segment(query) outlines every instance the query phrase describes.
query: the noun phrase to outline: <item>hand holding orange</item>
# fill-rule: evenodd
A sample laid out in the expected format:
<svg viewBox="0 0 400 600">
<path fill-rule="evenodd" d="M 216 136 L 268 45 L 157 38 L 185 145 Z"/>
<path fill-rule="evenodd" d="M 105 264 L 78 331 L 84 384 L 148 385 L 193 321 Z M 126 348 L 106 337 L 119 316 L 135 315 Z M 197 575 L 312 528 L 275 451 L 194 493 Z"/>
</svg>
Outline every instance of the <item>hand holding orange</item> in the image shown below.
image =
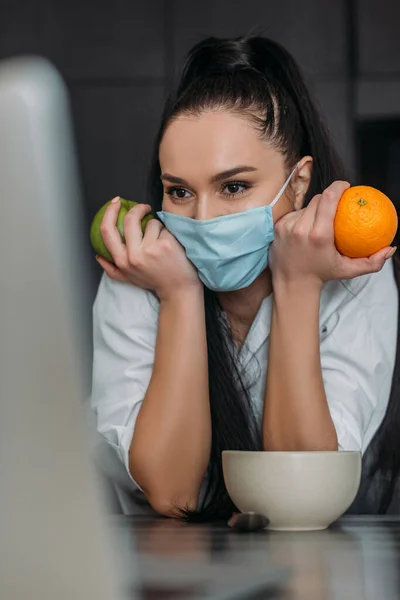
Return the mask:
<svg viewBox="0 0 400 600">
<path fill-rule="evenodd" d="M 384 194 L 375 188 L 367 186 L 355 186 L 347 189 L 341 197 L 337 209 L 334 222 L 335 246 L 342 255 L 352 258 L 361 258 L 368 257 L 391 244 L 397 232 L 398 220 L 396 209 L 390 199 Z"/>
</svg>

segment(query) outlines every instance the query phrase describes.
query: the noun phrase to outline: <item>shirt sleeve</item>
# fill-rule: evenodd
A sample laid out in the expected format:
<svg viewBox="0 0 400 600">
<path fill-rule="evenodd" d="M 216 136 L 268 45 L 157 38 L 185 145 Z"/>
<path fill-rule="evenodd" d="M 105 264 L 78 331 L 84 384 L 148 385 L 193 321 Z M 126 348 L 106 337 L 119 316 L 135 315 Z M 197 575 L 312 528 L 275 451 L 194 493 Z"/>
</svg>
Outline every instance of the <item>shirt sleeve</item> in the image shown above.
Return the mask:
<svg viewBox="0 0 400 600">
<path fill-rule="evenodd" d="M 103 273 L 93 308 L 93 364 L 91 406 L 96 422 L 97 431 L 114 450 L 124 465 L 132 483 L 139 488 L 130 475 L 129 466 L 129 450 L 134 431 L 136 419 L 151 378 L 153 368 L 159 309 L 159 302 L 152 293 L 132 285 L 111 280 Z"/>
<path fill-rule="evenodd" d="M 368 284 L 359 295 L 350 296 L 348 302 L 334 313 L 322 329 L 325 333 L 321 340 L 321 363 L 323 379 L 331 416 L 337 431 L 339 450 L 354 450 L 364 452 L 381 423 L 386 411 L 390 392 L 395 359 L 397 320 L 397 290 L 393 287 L 388 295 L 383 294 L 382 299 L 372 304 L 363 302 L 363 296 L 367 299 L 371 290 Z"/>
</svg>

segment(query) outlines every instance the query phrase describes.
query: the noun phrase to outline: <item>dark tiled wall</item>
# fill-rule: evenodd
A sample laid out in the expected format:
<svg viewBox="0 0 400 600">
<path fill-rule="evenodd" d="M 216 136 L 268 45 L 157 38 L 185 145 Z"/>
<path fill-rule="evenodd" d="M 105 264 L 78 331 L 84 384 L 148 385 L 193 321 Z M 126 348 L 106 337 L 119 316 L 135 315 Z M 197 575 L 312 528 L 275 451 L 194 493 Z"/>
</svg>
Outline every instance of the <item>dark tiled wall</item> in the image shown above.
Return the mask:
<svg viewBox="0 0 400 600">
<path fill-rule="evenodd" d="M 359 69 L 361 77 L 375 74 L 382 76 L 393 76 L 397 78 L 400 74 L 400 3 L 391 1 L 382 2 L 382 0 L 359 0 L 356 4 L 357 10 L 359 53 Z"/>
<path fill-rule="evenodd" d="M 356 5 L 358 66 L 356 105 L 356 111 L 360 118 L 367 120 L 387 119 L 400 118 L 400 2 L 396 0 L 357 0 Z"/>
</svg>

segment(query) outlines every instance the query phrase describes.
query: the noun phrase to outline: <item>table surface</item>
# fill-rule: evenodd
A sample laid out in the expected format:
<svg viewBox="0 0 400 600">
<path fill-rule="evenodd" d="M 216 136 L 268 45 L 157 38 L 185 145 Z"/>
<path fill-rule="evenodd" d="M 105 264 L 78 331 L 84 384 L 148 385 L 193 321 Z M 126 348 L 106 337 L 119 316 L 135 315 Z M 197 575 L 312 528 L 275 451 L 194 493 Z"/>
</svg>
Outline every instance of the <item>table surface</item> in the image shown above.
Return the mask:
<svg viewBox="0 0 400 600">
<path fill-rule="evenodd" d="M 241 533 L 222 525 L 206 525 L 186 524 L 173 520 L 131 516 L 119 516 L 112 519 L 112 527 L 134 541 L 135 553 L 139 560 L 150 556 L 162 565 L 172 561 L 181 565 L 182 574 L 219 565 L 225 565 L 234 569 L 250 572 L 251 568 L 268 570 L 289 571 L 289 576 L 277 587 L 275 593 L 242 596 L 248 598 L 278 598 L 282 600 L 392 600 L 400 598 L 400 517 L 346 516 L 326 531 L 293 533 L 287 532 L 273 532 Z M 158 594 L 141 594 L 140 598 L 184 598 L 188 599 L 198 597 L 187 593 L 163 593 L 160 589 Z"/>
</svg>

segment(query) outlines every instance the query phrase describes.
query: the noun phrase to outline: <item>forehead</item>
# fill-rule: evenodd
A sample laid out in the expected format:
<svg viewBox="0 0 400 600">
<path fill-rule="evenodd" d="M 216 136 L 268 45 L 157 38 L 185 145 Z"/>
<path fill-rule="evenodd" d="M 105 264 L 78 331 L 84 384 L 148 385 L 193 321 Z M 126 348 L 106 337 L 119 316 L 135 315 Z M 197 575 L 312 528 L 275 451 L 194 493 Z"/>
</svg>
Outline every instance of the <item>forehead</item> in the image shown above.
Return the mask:
<svg viewBox="0 0 400 600">
<path fill-rule="evenodd" d="M 203 170 L 212 173 L 221 171 L 239 165 L 247 164 L 257 167 L 264 163 L 267 157 L 273 150 L 266 141 L 261 140 L 252 123 L 248 120 L 232 113 L 220 111 L 211 111 L 198 116 L 180 116 L 167 127 L 159 149 L 159 157 L 162 170 L 167 170 L 178 176 L 186 171 Z"/>
</svg>

